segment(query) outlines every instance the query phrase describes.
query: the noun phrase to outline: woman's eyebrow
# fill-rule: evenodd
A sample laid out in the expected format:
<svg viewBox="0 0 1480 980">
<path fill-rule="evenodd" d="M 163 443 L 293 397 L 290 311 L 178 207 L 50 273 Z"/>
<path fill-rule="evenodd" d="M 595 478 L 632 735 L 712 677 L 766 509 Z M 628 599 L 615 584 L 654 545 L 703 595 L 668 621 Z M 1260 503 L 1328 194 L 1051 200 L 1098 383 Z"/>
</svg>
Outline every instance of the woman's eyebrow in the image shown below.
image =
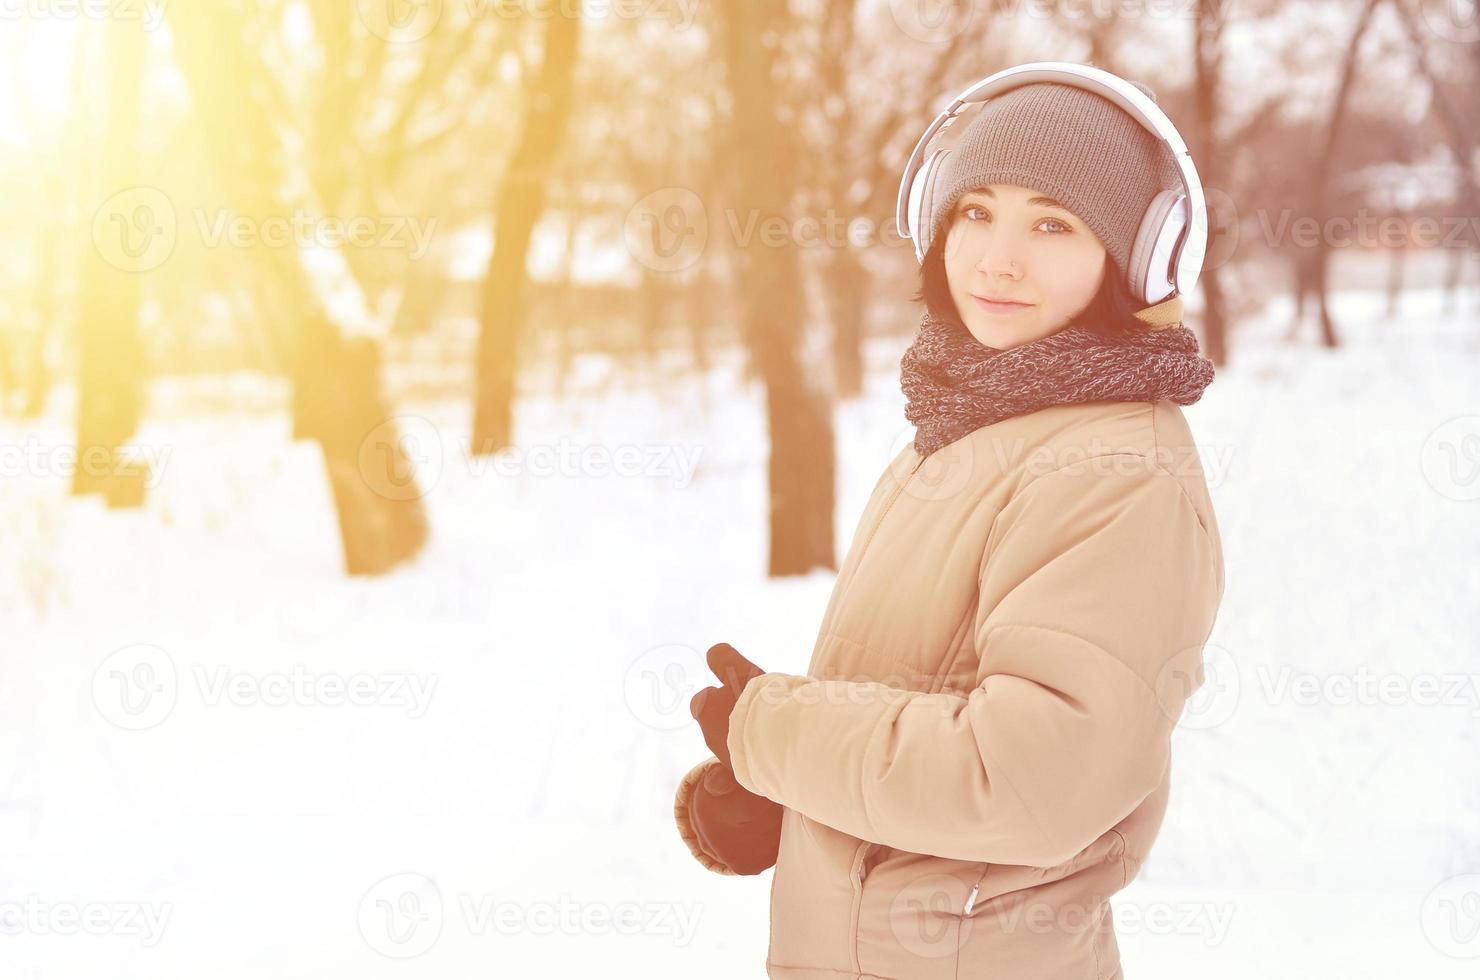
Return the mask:
<svg viewBox="0 0 1480 980">
<path fill-rule="evenodd" d="M 1036 196 L 1029 199 L 1027 203 L 1031 206 L 1039 205 L 1072 213 L 1065 205 L 1052 198 L 1044 196 Z M 984 196 L 995 200 L 995 193 L 989 189 L 982 188 L 969 193 Z"/>
</svg>

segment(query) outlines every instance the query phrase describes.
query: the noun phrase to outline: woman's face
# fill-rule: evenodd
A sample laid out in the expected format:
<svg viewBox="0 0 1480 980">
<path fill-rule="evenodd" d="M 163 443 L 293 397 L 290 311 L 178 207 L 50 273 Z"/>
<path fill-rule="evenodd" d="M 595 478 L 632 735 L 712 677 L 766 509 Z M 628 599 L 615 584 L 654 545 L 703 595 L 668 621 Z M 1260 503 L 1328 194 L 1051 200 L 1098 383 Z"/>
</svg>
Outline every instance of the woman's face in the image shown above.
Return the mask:
<svg viewBox="0 0 1480 980">
<path fill-rule="evenodd" d="M 1036 191 L 1013 185 L 996 184 L 961 195 L 949 217 L 944 259 L 949 290 L 959 315 L 977 341 L 991 348 L 1005 349 L 1038 340 L 1059 330 L 1091 303 L 1098 291 L 1107 265 L 1105 248 L 1085 223 L 1070 211 Z M 995 300 L 1016 300 L 1019 305 L 991 303 Z"/>
</svg>

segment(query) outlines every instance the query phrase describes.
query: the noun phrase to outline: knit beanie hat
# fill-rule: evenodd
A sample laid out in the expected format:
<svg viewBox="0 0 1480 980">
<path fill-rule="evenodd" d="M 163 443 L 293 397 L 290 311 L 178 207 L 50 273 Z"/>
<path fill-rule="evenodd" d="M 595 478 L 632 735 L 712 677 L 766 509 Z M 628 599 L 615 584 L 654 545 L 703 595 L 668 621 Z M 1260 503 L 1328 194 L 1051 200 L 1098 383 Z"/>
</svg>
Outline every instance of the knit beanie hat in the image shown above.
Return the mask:
<svg viewBox="0 0 1480 980">
<path fill-rule="evenodd" d="M 1129 259 L 1142 216 L 1160 190 L 1181 186 L 1178 171 L 1169 147 L 1124 110 L 1100 95 L 1060 83 L 1034 82 L 990 99 L 967 125 L 941 166 L 932 194 L 933 207 L 929 220 L 929 241 L 947 225 L 946 219 L 961 194 L 993 184 L 1021 185 L 1052 197 L 1066 206 L 1095 233 L 1124 277 L 1128 276 Z M 1134 85 L 1155 101 L 1151 88 L 1134 81 Z"/>
</svg>

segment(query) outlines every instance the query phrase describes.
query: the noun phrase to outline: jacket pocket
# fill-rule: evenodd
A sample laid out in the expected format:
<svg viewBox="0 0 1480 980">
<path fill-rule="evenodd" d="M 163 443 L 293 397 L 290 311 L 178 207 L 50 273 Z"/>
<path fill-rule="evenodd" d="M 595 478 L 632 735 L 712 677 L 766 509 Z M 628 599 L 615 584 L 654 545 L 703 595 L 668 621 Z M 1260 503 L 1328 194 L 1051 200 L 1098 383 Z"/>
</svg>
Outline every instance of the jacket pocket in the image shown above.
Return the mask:
<svg viewBox="0 0 1480 980">
<path fill-rule="evenodd" d="M 984 870 L 983 864 L 874 845 L 859 866 L 861 885 L 857 890 L 851 939 L 855 954 L 854 973 L 870 976 L 938 980 L 956 975 L 953 966 L 967 919 L 961 915 L 969 890 Z"/>
<path fill-rule="evenodd" d="M 983 878 L 978 880 L 978 890 L 971 906 L 979 912 L 984 903 L 992 899 L 1024 889 L 1052 883 L 1083 873 L 1087 873 L 1093 868 L 1113 868 L 1113 882 L 1108 886 L 1117 891 L 1122 886 L 1126 876 L 1124 866 L 1125 841 L 1119 831 L 1113 829 L 1106 832 L 1067 861 L 1050 867 L 1005 864 L 983 865 Z M 986 880 L 986 867 L 990 867 L 990 881 Z"/>
<path fill-rule="evenodd" d="M 878 865 L 894 852 L 892 848 L 885 845 L 869 842 L 863 846 L 856 861 L 855 874 L 856 881 L 860 886 L 864 882 Z"/>
</svg>

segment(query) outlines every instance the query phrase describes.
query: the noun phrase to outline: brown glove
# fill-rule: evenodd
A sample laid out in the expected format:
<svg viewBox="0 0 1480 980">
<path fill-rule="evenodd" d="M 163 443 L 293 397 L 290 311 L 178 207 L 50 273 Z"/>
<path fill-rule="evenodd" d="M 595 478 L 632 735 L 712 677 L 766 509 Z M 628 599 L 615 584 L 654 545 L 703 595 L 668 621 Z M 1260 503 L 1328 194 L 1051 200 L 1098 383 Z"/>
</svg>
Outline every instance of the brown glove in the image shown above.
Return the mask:
<svg viewBox="0 0 1480 980">
<path fill-rule="evenodd" d="M 709 869 L 723 874 L 754 875 L 774 866 L 778 855 L 783 807 L 774 801 L 750 792 L 738 784 L 732 772 L 715 758 L 711 757 L 696 765 L 681 781 L 675 800 L 675 818 L 683 838 L 691 853 Z"/>
<path fill-rule="evenodd" d="M 728 643 L 717 643 L 707 651 L 706 658 L 709 668 L 721 682 L 721 686 L 712 686 L 701 689 L 691 698 L 690 707 L 691 715 L 699 722 L 706 744 L 720 762 L 728 769 L 732 766 L 727 743 L 730 716 L 750 679 L 765 673 Z"/>
</svg>

